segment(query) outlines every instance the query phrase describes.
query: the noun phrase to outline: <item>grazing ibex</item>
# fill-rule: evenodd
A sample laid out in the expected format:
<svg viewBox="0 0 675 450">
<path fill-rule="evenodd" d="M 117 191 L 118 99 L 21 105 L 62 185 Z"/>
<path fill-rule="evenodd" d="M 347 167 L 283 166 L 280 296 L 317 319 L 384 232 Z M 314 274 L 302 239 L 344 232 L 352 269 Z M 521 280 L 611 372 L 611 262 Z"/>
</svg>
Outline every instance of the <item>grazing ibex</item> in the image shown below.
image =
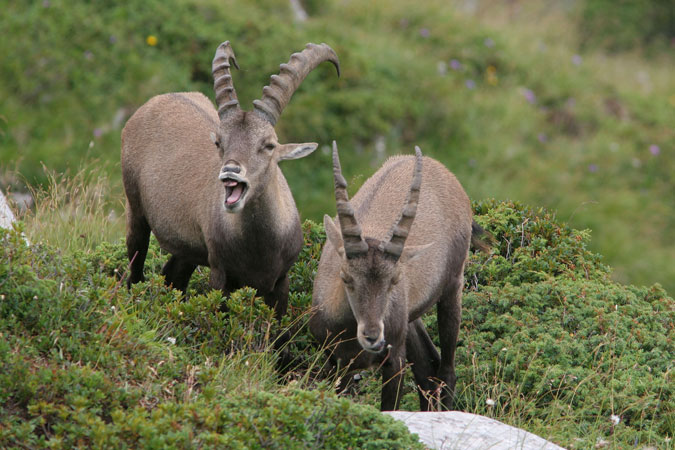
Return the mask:
<svg viewBox="0 0 675 450">
<path fill-rule="evenodd" d="M 423 158 L 420 149 L 416 147 L 416 156 L 393 156 L 365 183 L 350 202 L 339 162 L 337 145 L 333 142 L 333 162 L 338 225 L 326 214 L 324 221 L 327 238 L 314 283 L 312 316 L 309 329 L 320 342 L 335 343 L 331 358 L 339 366 L 354 370 L 381 365 L 383 382 L 381 401 L 382 410 L 398 409 L 406 358 L 410 362 L 419 389 L 421 410 L 429 409 L 429 394 L 437 390 L 439 380 L 443 386 L 441 401 L 444 408 L 451 409 L 455 384 L 454 358 L 460 322 L 464 267 L 473 231 L 478 236 L 483 230 L 473 222 L 470 201 L 456 178 L 440 163 L 430 158 Z M 440 357 L 420 318 L 435 304 L 437 308 L 441 353 Z"/>
<path fill-rule="evenodd" d="M 212 65 L 217 111 L 205 96 L 198 92 L 164 94 L 152 98 L 131 117 L 122 131 L 121 167 L 127 200 L 127 246 L 130 263 L 129 285 L 144 279 L 143 270 L 151 231 L 155 234 L 160 246 L 172 255 L 161 271 L 167 283 L 184 292 L 197 265 L 210 266 L 210 287 L 228 293 L 245 285 L 255 288 L 280 319 L 286 311 L 289 285 L 287 273 L 301 250 L 303 239 L 298 211 L 286 180 L 278 166 L 279 161 L 296 159 L 306 156 L 316 149 L 317 143 L 279 144 L 274 128 L 278 118 L 305 77 L 322 62 L 331 61 L 339 73 L 339 63 L 336 53 L 327 45 L 308 44 L 302 52 L 291 55 L 289 63 L 280 65 L 280 74 L 271 76 L 270 85 L 263 88 L 262 98 L 253 102 L 254 111 L 244 111 L 240 108 L 230 72 L 230 64 L 238 67 L 231 45 L 226 41 L 217 48 Z"/>
</svg>

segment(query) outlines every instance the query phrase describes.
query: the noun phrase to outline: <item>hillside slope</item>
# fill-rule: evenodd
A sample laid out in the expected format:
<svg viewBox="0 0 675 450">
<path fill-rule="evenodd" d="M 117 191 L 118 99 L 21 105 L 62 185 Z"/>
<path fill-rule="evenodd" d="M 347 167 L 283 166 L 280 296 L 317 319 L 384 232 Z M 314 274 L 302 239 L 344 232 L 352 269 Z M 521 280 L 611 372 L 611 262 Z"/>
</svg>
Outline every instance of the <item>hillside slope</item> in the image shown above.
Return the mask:
<svg viewBox="0 0 675 450">
<path fill-rule="evenodd" d="M 125 289 L 126 251 L 122 242 L 102 243 L 94 252 L 62 251 L 36 241 L 28 248 L 19 231 L 0 232 L 0 447 L 61 448 L 110 446 L 164 448 L 224 447 L 319 448 L 412 448 L 415 441 L 402 425 L 378 414 L 380 378 L 376 372 L 361 372 L 362 379 L 346 399 L 334 396 L 335 377 L 325 375 L 326 357 L 307 331 L 312 284 L 325 235 L 321 226 L 308 221 L 304 223 L 305 247 L 291 274 L 291 305 L 283 327 L 291 332 L 289 351 L 296 364 L 283 378 L 276 372 L 270 336 L 278 329 L 271 312 L 251 289 L 242 289 L 226 299 L 208 288 L 208 269 L 199 269 L 194 275 L 187 300 L 164 286 L 159 271 L 166 258 L 153 241 L 146 266 L 147 281 Z M 462 410 L 488 416 L 538 434 L 566 448 L 670 448 L 675 414 L 672 350 L 674 346 L 675 302 L 657 285 L 647 288 L 621 285 L 608 279 L 608 268 L 587 248 L 588 234 L 557 223 L 547 211 L 507 202 L 486 201 L 474 205 L 477 220 L 499 240 L 492 254 L 472 254 L 466 273 L 462 326 L 457 351 L 457 405 Z M 419 405 L 412 375 L 408 373 L 401 407 L 414 410 Z M 433 312 L 424 317 L 433 338 L 437 339 Z M 230 312 L 221 312 L 225 301 Z"/>
<path fill-rule="evenodd" d="M 349 181 L 354 190 L 392 153 L 411 152 L 414 144 L 445 163 L 462 181 L 472 198 L 515 199 L 551 208 L 577 228 L 594 230 L 593 248 L 606 256 L 617 280 L 639 284 L 661 283 L 672 292 L 675 288 L 675 191 L 672 175 L 675 171 L 674 132 L 675 87 L 672 52 L 606 54 L 578 42 L 574 12 L 523 5 L 511 10 L 496 2 L 479 2 L 479 11 L 466 13 L 467 2 L 426 1 L 411 9 L 406 1 L 346 2 L 342 1 L 308 2 L 309 20 L 296 23 L 287 0 L 252 2 L 237 0 L 136 0 L 122 4 L 57 0 L 26 2 L 0 1 L 3 50 L 0 60 L 0 162 L 3 187 L 46 182 L 42 162 L 50 170 L 74 172 L 84 158 L 107 168 L 118 214 L 122 197 L 119 175 L 119 133 L 128 116 L 152 95 L 170 91 L 199 90 L 212 97 L 210 63 L 216 46 L 226 38 L 232 42 L 242 69 L 233 75 L 242 106 L 250 105 L 279 65 L 307 42 L 327 42 L 339 53 L 343 75 L 338 81 L 330 67 L 321 67 L 303 83 L 279 122 L 279 135 L 286 141 L 318 141 L 324 148 L 335 138 L 341 145 L 346 172 L 363 174 Z M 333 211 L 329 155 L 321 150 L 307 159 L 282 165 L 304 217 L 318 220 L 323 213 Z"/>
</svg>

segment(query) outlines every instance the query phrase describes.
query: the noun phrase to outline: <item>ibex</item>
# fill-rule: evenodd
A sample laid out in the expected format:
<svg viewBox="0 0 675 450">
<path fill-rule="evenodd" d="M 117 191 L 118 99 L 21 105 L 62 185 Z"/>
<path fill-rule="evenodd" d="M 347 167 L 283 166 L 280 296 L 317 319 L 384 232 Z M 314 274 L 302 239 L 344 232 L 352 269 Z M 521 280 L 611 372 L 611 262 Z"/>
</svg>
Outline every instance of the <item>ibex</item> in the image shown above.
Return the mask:
<svg viewBox="0 0 675 450">
<path fill-rule="evenodd" d="M 486 247 L 476 238 L 484 231 L 473 222 L 470 201 L 456 178 L 440 163 L 423 155 L 417 146 L 415 156 L 392 157 L 365 183 L 350 202 L 341 170 L 336 142 L 333 142 L 333 166 L 338 225 L 327 214 L 324 218 L 327 240 L 320 259 L 313 290 L 313 314 L 310 319 L 310 330 L 320 342 L 335 343 L 330 358 L 339 366 L 355 370 L 382 365 L 381 410 L 398 409 L 406 358 L 410 363 L 419 389 L 421 410 L 429 410 L 431 397 L 442 386 L 441 402 L 444 408 L 451 409 L 456 378 L 454 366 L 455 352 L 460 322 L 464 267 L 474 230 L 476 243 Z M 420 318 L 436 303 L 441 352 L 440 357 Z"/>
<path fill-rule="evenodd" d="M 287 183 L 278 165 L 279 161 L 296 159 L 306 156 L 316 149 L 317 143 L 279 144 L 274 126 L 296 90 L 308 74 L 322 62 L 329 60 L 340 74 L 337 54 L 327 45 L 308 44 L 302 52 L 291 55 L 289 63 L 280 65 L 280 74 L 271 76 L 270 85 L 263 88 L 262 98 L 254 101 L 252 112 L 240 109 L 229 66 L 238 67 L 231 45 L 226 41 L 217 48 L 212 65 L 217 111 L 205 96 L 197 92 L 163 94 L 152 98 L 130 118 L 123 130 L 121 162 L 124 188 L 127 198 L 127 247 L 130 266 L 128 285 L 144 280 L 143 271 L 151 231 L 155 234 L 160 247 L 172 255 L 161 271 L 168 284 L 184 292 L 197 265 L 210 266 L 210 286 L 227 294 L 245 285 L 255 288 L 280 319 L 287 307 L 289 283 L 287 273 L 299 254 L 303 240 L 298 211 Z"/>
</svg>

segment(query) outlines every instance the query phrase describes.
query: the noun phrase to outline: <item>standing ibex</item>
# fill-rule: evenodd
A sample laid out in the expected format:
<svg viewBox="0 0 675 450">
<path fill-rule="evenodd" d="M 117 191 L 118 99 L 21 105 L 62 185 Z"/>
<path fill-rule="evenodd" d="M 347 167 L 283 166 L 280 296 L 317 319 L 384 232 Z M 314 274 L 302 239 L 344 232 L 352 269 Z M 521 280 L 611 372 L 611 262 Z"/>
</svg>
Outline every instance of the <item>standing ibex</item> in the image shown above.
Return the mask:
<svg viewBox="0 0 675 450">
<path fill-rule="evenodd" d="M 240 108 L 230 73 L 230 64 L 238 67 L 231 45 L 226 41 L 217 48 L 212 65 L 217 111 L 205 96 L 198 92 L 164 94 L 152 98 L 130 118 L 122 133 L 122 172 L 127 201 L 127 246 L 130 263 L 129 285 L 144 279 L 143 270 L 151 230 L 155 235 L 161 247 L 172 255 L 161 271 L 167 283 L 184 292 L 197 265 L 210 266 L 210 285 L 226 294 L 245 285 L 255 288 L 280 319 L 286 311 L 288 296 L 288 271 L 300 252 L 303 240 L 298 212 L 287 182 L 278 166 L 279 161 L 304 157 L 316 149 L 317 143 L 279 144 L 274 126 L 294 92 L 309 73 L 323 61 L 331 61 L 339 72 L 339 61 L 334 51 L 327 45 L 308 44 L 302 52 L 291 55 L 289 63 L 280 65 L 280 75 L 272 75 L 270 85 L 263 88 L 262 98 L 253 102 L 255 110 L 248 112 Z"/>
<path fill-rule="evenodd" d="M 437 380 L 444 384 L 441 400 L 443 407 L 451 409 L 455 384 L 454 358 L 460 322 L 464 267 L 473 231 L 478 235 L 483 230 L 473 222 L 470 201 L 456 178 L 439 162 L 423 156 L 416 146 L 416 156 L 392 157 L 366 182 L 350 202 L 340 167 L 337 146 L 333 142 L 333 159 L 338 226 L 326 214 L 324 221 L 327 238 L 314 283 L 313 300 L 313 315 L 310 319 L 310 330 L 320 342 L 336 343 L 331 357 L 338 366 L 359 369 L 381 364 L 383 381 L 381 410 L 398 409 L 406 358 L 410 361 L 420 392 L 420 406 L 423 411 L 430 407 L 428 393 L 437 390 Z M 437 307 L 441 352 L 440 358 L 420 319 L 435 303 Z"/>
</svg>

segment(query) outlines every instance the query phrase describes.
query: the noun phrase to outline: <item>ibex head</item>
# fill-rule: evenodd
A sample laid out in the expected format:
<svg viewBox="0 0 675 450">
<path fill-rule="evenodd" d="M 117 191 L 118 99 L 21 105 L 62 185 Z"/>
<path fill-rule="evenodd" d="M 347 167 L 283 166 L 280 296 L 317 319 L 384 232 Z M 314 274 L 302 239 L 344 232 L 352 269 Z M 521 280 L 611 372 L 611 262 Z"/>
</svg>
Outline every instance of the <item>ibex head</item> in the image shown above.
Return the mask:
<svg viewBox="0 0 675 450">
<path fill-rule="evenodd" d="M 386 344 L 384 336 L 386 312 L 395 304 L 406 306 L 404 275 L 401 269 L 401 264 L 411 260 L 419 255 L 431 245 L 411 246 L 404 245 L 415 216 L 419 197 L 422 177 L 422 156 L 420 148 L 416 147 L 416 164 L 410 189 L 399 220 L 391 228 L 387 238 L 382 241 L 370 238 L 364 238 L 347 194 L 347 183 L 342 175 L 338 154 L 337 145 L 333 141 L 333 156 L 335 192 L 339 225 L 339 229 L 329 216 L 324 216 L 324 224 L 328 239 L 342 258 L 340 275 L 346 297 L 357 322 L 357 338 L 361 346 L 367 351 L 376 353 L 382 350 Z"/>
<path fill-rule="evenodd" d="M 273 128 L 294 92 L 309 73 L 323 61 L 329 61 L 334 64 L 339 74 L 339 62 L 336 54 L 327 44 L 308 44 L 302 52 L 292 54 L 289 63 L 280 65 L 280 75 L 272 75 L 269 86 L 263 87 L 263 97 L 253 102 L 254 110 L 249 112 L 243 111 L 240 107 L 230 72 L 231 65 L 238 68 L 234 53 L 228 40 L 218 47 L 212 65 L 217 108 L 220 119 L 218 130 L 211 133 L 211 139 L 219 152 L 223 164 L 218 178 L 223 182 L 225 190 L 225 211 L 236 212 L 241 210 L 248 199 L 254 198 L 264 191 L 267 181 L 274 179 L 277 162 L 284 160 L 297 159 L 308 155 L 317 148 L 317 143 L 287 144 L 280 144 Z"/>
</svg>

